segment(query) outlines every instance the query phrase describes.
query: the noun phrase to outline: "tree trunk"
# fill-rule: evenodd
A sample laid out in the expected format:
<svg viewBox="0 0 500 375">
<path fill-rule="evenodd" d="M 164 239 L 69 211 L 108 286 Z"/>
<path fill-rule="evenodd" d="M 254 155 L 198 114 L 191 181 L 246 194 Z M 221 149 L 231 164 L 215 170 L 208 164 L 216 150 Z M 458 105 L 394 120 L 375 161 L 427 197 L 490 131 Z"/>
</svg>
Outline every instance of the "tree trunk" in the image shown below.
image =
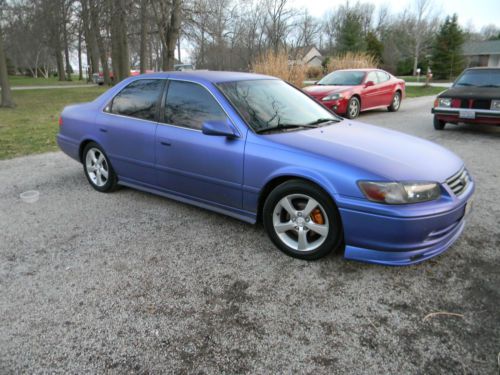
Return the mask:
<svg viewBox="0 0 500 375">
<path fill-rule="evenodd" d="M 78 32 L 78 66 L 79 76 L 78 80 L 81 81 L 83 80 L 82 58 L 82 30 L 81 23 Z"/>
<path fill-rule="evenodd" d="M 67 31 L 66 23 L 64 22 L 62 28 L 63 26 L 64 44 L 64 50 L 66 66 L 66 78 L 67 82 L 72 80 L 71 75 L 71 67 L 70 62 L 69 49 Z"/>
<path fill-rule="evenodd" d="M 97 9 L 96 5 L 93 0 L 89 1 L 89 12 L 91 25 L 91 29 L 93 29 L 93 31 L 98 49 L 100 59 L 102 67 L 103 72 L 103 80 L 105 85 L 111 85 L 109 67 L 106 50 L 104 46 L 99 24 L 99 13 Z"/>
<path fill-rule="evenodd" d="M 175 61 L 175 49 L 177 40 L 179 36 L 179 33 L 181 21 L 181 4 L 182 0 L 172 0 L 172 8 L 169 22 L 165 39 L 166 55 L 167 59 L 164 63 L 164 70 L 173 70 L 174 65 Z"/>
<path fill-rule="evenodd" d="M 143 74 L 146 72 L 147 46 L 147 6 L 148 0 L 141 0 L 140 18 L 141 20 L 140 33 L 141 31 L 140 40 L 140 73 Z"/>
<path fill-rule="evenodd" d="M 3 39 L 3 34 L 0 28 L 0 76 L 1 98 L 1 102 L 0 107 L 14 107 L 15 105 L 13 101 L 11 92 L 10 85 L 8 78 L 7 65 L 6 56 L 4 52 Z"/>
<path fill-rule="evenodd" d="M 90 64 L 90 79 L 93 73 L 99 73 L 99 50 L 96 37 L 96 31 L 93 26 L 90 20 L 91 16 L 89 9 L 89 0 L 81 0 L 82 8 L 82 17 L 84 33 L 85 38 L 86 50 Z"/>
<path fill-rule="evenodd" d="M 56 42 L 55 51 L 55 57 L 57 66 L 58 76 L 58 80 L 61 81 L 65 81 L 66 78 L 65 73 L 63 55 L 62 51 L 60 47 L 60 41 Z"/>
<path fill-rule="evenodd" d="M 129 54 L 127 37 L 126 14 L 125 0 L 111 0 L 112 8 L 111 27 L 112 61 L 113 65 L 115 82 L 119 82 L 129 76 L 130 72 Z"/>
</svg>

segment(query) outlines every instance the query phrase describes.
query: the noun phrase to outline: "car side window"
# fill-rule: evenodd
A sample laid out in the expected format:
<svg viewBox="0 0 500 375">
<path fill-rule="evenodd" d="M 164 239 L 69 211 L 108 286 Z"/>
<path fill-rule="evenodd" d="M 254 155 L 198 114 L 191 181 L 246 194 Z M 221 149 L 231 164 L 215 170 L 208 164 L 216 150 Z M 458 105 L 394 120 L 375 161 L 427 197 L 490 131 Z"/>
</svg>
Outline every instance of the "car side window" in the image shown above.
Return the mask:
<svg viewBox="0 0 500 375">
<path fill-rule="evenodd" d="M 378 78 L 379 83 L 385 82 L 389 80 L 390 78 L 390 76 L 386 73 L 381 71 L 377 71 L 376 73 Z"/>
<path fill-rule="evenodd" d="M 366 82 L 372 81 L 375 84 L 379 83 L 378 82 L 378 80 L 376 72 L 369 72 L 365 81 Z"/>
<path fill-rule="evenodd" d="M 204 121 L 225 120 L 227 116 L 219 104 L 209 92 L 205 88 L 198 84 L 190 82 L 178 81 L 172 80 L 169 85 L 165 106 L 165 122 L 174 125 L 199 130 L 201 131 Z"/>
<path fill-rule="evenodd" d="M 162 92 L 164 80 L 141 79 L 131 83 L 118 93 L 113 100 L 109 112 L 116 114 L 147 120 L 155 121 L 159 98 Z"/>
</svg>

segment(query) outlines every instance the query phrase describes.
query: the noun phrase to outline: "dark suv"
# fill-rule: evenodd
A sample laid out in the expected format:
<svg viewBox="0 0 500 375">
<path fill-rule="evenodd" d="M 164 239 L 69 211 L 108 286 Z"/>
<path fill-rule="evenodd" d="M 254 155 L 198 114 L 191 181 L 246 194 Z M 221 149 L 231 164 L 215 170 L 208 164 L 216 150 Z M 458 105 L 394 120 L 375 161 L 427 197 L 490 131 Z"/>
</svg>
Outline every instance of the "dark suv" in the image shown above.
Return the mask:
<svg viewBox="0 0 500 375">
<path fill-rule="evenodd" d="M 500 125 L 500 68 L 471 68 L 465 70 L 457 79 L 449 89 L 439 94 L 435 101 L 432 111 L 434 115 L 434 128 L 442 131 L 447 123 L 457 124 L 460 123 L 478 123 L 496 125 Z"/>
</svg>

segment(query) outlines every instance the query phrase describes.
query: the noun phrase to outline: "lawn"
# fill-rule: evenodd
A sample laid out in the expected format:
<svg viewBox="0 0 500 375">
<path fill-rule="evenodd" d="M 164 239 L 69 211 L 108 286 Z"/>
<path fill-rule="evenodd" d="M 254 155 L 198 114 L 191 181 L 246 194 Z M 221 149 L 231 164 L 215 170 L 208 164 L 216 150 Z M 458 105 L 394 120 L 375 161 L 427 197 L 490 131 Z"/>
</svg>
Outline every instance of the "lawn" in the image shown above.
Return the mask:
<svg viewBox="0 0 500 375">
<path fill-rule="evenodd" d="M 41 77 L 37 78 L 24 76 L 9 76 L 9 80 L 11 87 L 26 86 L 41 86 L 66 85 L 85 84 L 88 82 L 85 80 L 79 81 L 77 75 L 73 75 L 72 81 L 59 81 L 57 77 L 53 77 L 45 78 Z"/>
<path fill-rule="evenodd" d="M 94 99 L 106 89 L 101 87 L 81 87 L 83 88 L 13 91 L 14 100 L 17 106 L 13 109 L 5 108 L 0 108 L 0 159 L 12 158 L 18 156 L 57 150 L 55 138 L 58 128 L 58 119 L 61 111 L 67 104 L 89 101 Z"/>
<path fill-rule="evenodd" d="M 438 94 L 446 90 L 446 88 L 440 87 L 436 87 L 430 86 L 426 87 L 422 86 L 406 86 L 406 97 L 409 98 L 424 96 L 433 96 Z"/>
</svg>

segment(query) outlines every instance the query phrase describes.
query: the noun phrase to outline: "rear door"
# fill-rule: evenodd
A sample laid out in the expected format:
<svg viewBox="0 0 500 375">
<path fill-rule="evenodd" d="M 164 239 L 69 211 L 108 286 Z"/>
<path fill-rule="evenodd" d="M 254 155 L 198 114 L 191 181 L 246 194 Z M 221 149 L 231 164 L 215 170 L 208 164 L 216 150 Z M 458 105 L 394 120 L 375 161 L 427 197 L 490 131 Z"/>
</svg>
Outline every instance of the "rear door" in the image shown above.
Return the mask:
<svg viewBox="0 0 500 375">
<path fill-rule="evenodd" d="M 110 160 L 113 167 L 121 180 L 152 185 L 156 185 L 155 158 L 155 151 L 154 146 L 160 102 L 160 98 L 166 81 L 159 79 L 141 79 L 132 82 L 118 93 L 97 117 L 96 122 L 100 135 L 100 142 Z"/>
<path fill-rule="evenodd" d="M 205 121 L 227 121 L 230 126 L 234 126 L 223 108 L 213 94 L 205 87 L 199 83 L 177 80 L 170 80 L 168 86 L 164 104 L 163 122 L 158 125 L 155 145 L 156 153 L 159 185 L 163 188 L 187 197 L 232 208 L 241 208 L 242 200 L 243 163 L 245 140 L 244 135 L 234 138 L 206 135 L 201 132 L 202 126 Z"/>
<path fill-rule="evenodd" d="M 395 91 L 395 81 L 391 80 L 391 76 L 387 73 L 383 71 L 377 71 L 378 83 L 380 90 L 380 97 L 379 95 L 380 100 L 378 105 L 383 106 L 388 106 L 392 103 L 393 95 Z"/>
</svg>

